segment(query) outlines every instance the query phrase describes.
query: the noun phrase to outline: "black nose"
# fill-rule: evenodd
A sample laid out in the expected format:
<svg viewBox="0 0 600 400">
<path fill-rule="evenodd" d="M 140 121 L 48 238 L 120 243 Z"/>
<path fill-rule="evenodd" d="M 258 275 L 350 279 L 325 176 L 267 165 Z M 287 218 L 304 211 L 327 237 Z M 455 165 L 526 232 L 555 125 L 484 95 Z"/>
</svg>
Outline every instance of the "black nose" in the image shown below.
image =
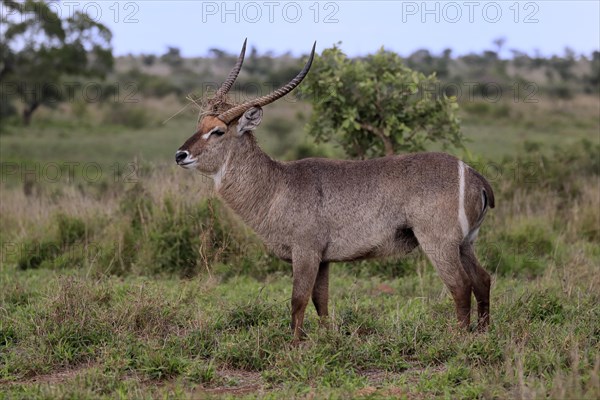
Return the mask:
<svg viewBox="0 0 600 400">
<path fill-rule="evenodd" d="M 176 154 L 175 159 L 178 164 L 179 164 L 184 160 L 186 159 L 189 153 L 186 151 L 177 151 Z"/>
</svg>

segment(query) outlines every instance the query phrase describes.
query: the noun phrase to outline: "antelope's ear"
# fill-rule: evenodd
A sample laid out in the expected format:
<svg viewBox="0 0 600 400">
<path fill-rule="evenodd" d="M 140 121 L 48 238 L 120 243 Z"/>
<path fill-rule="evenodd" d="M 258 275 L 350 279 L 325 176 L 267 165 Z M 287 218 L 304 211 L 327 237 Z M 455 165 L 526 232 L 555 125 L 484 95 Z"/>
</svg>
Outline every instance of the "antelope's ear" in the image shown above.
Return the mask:
<svg viewBox="0 0 600 400">
<path fill-rule="evenodd" d="M 237 129 L 238 135 L 242 135 L 244 132 L 253 131 L 260 123 L 262 119 L 263 111 L 261 107 L 252 107 L 244 113 L 238 122 Z"/>
</svg>

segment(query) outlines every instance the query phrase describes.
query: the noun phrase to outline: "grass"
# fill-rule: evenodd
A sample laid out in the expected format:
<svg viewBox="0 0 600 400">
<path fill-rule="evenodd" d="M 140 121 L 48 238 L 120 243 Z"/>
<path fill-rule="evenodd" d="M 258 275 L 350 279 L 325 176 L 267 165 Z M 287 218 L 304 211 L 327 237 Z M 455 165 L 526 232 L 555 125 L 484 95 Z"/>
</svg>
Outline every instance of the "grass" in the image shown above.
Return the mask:
<svg viewBox="0 0 600 400">
<path fill-rule="evenodd" d="M 598 121 L 590 122 L 597 109 L 584 102 L 563 104 L 570 113 L 558 114 L 556 106 L 542 103 L 528 115 L 517 105 L 499 116 L 487 109 L 466 110 L 464 126 L 472 140 L 470 162 L 491 179 L 498 206 L 489 213 L 476 247 L 480 258 L 492 276 L 492 326 L 488 334 L 465 333 L 455 327 L 452 301 L 437 274 L 419 251 L 404 259 L 332 265 L 330 328 L 321 327 L 311 306 L 306 316 L 307 339 L 300 347 L 292 347 L 290 330 L 291 268 L 266 253 L 259 240 L 219 201 L 210 198 L 211 188 L 206 178 L 165 165 L 175 148 L 190 134 L 191 114 L 166 126 L 149 125 L 142 129 L 92 125 L 88 132 L 73 133 L 73 124 L 53 117 L 27 131 L 17 128 L 1 137 L 2 174 L 0 212 L 0 399 L 93 398 L 392 398 L 600 398 L 600 279 L 596 270 L 600 264 L 600 209 Z M 7 163 L 96 162 L 104 166 L 135 159 L 142 159 L 131 174 L 126 171 L 97 180 L 44 180 L 34 173 L 32 181 L 6 170 Z M 284 107 L 276 111 L 265 135 L 272 154 L 294 158 L 302 132 L 285 124 L 293 115 Z M 558 133 L 576 118 L 580 120 L 568 137 Z M 526 130 L 528 142 L 519 135 Z"/>
<path fill-rule="evenodd" d="M 147 164 L 172 164 L 174 151 L 192 134 L 197 116 L 196 110 L 191 107 L 173 117 L 185 105 L 170 98 L 160 103 L 150 99 L 143 102 L 148 115 L 144 126 L 140 128 L 122 126 L 104 122 L 103 116 L 77 118 L 69 108 L 58 110 L 41 110 L 30 128 L 2 126 L 0 157 L 2 164 L 1 176 L 4 182 L 22 182 L 31 169 L 49 183 L 68 183 L 71 169 L 76 176 L 83 176 L 85 181 L 110 182 L 131 179 L 142 173 Z M 508 102 L 498 103 L 476 102 L 463 104 L 461 109 L 462 125 L 465 136 L 470 140 L 468 147 L 471 152 L 486 160 L 498 162 L 507 155 L 519 153 L 524 142 L 541 144 L 544 152 L 556 145 L 572 144 L 584 139 L 596 142 L 599 127 L 597 117 L 598 101 L 590 97 L 581 96 L 568 103 L 543 99 L 538 103 L 527 104 Z M 342 151 L 331 144 L 320 144 L 318 148 L 304 129 L 310 110 L 309 105 L 301 102 L 283 102 L 269 105 L 257 136 L 259 143 L 271 155 L 279 159 L 294 159 L 313 155 L 343 157 Z M 124 111 L 135 112 L 140 104 L 118 104 Z M 112 109 L 105 107 L 96 112 L 111 116 Z M 498 109 L 506 110 L 506 114 L 499 118 L 496 114 Z M 63 169 L 58 173 L 55 166 L 48 163 L 55 163 Z M 463 155 L 461 150 L 453 150 L 458 155 Z"/>
<path fill-rule="evenodd" d="M 133 397 L 158 394 L 229 393 L 252 386 L 251 396 L 317 395 L 347 397 L 369 392 L 372 398 L 384 398 L 390 393 L 402 393 L 408 397 L 437 396 L 468 398 L 510 397 L 537 398 L 541 396 L 596 398 L 600 390 L 598 379 L 600 334 L 598 308 L 597 277 L 575 271 L 552 269 L 534 281 L 510 278 L 496 279 L 493 289 L 493 327 L 488 334 L 463 333 L 454 328 L 451 303 L 434 271 L 427 266 L 419 276 L 383 280 L 377 277 L 359 279 L 338 267 L 333 269 L 331 329 L 319 328 L 314 310 L 308 313 L 308 340 L 299 348 L 290 347 L 289 319 L 290 277 L 282 275 L 269 276 L 268 282 L 241 276 L 222 282 L 205 276 L 191 280 L 105 277 L 91 280 L 84 271 L 55 272 L 48 270 L 17 272 L 9 268 L 2 272 L 2 307 L 0 385 L 10 398 L 43 398 L 47 396 L 101 398 L 124 392 Z M 251 384 L 235 377 L 240 374 L 253 376 Z"/>
<path fill-rule="evenodd" d="M 0 175 L 3 183 L 20 183 L 33 173 L 47 183 L 68 184 L 72 175 L 86 182 L 109 182 L 132 180 L 148 165 L 174 164 L 174 152 L 193 134 L 197 118 L 197 111 L 191 107 L 176 115 L 186 104 L 177 102 L 168 102 L 156 105 L 149 99 L 146 104 L 148 118 L 143 127 L 135 128 L 103 122 L 101 116 L 95 119 L 88 116 L 81 118 L 74 117 L 68 106 L 60 110 L 42 110 L 30 127 L 1 126 L 2 131 L 0 153 L 2 168 Z M 296 158 L 296 152 L 302 150 L 309 155 L 313 153 L 323 155 L 333 151 L 328 144 L 317 150 L 314 143 L 303 130 L 309 108 L 308 104 L 284 103 L 269 106 L 271 117 L 266 119 L 257 138 L 265 150 L 275 157 L 282 159 Z M 132 112 L 140 106 L 123 103 L 118 106 Z M 99 112 L 110 115 L 111 110 L 101 108 Z"/>
</svg>

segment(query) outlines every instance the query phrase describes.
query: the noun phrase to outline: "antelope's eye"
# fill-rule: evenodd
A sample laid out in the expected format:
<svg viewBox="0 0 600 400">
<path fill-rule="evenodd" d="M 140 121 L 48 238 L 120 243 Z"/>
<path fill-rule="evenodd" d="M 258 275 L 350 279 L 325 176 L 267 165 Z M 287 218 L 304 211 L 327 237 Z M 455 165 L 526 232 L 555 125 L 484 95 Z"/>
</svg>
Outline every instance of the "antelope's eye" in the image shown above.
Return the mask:
<svg viewBox="0 0 600 400">
<path fill-rule="evenodd" d="M 226 132 L 224 131 L 219 129 L 215 129 L 201 136 L 206 140 L 208 140 L 212 135 L 221 136 Z"/>
</svg>

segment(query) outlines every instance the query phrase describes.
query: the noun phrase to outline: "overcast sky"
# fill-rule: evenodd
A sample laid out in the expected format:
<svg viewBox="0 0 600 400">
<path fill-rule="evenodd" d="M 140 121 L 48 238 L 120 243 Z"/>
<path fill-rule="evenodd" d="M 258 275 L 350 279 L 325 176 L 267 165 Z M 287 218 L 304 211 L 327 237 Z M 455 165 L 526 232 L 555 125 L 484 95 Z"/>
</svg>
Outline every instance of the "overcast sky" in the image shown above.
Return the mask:
<svg viewBox="0 0 600 400">
<path fill-rule="evenodd" d="M 562 54 L 567 46 L 579 53 L 589 53 L 600 48 L 600 2 L 596 0 L 586 1 L 375 1 L 189 1 L 140 0 L 134 1 L 68 1 L 57 5 L 63 14 L 69 12 L 69 8 L 84 9 L 93 17 L 108 25 L 114 34 L 113 42 L 115 54 L 164 53 L 168 46 L 179 47 L 184 56 L 205 56 L 210 48 L 219 48 L 236 54 L 245 38 L 261 52 L 270 51 L 279 54 L 289 51 L 296 55 L 309 52 L 314 39 L 318 42 L 317 49 L 321 50 L 341 40 L 342 48 L 349 56 L 372 53 L 382 46 L 405 55 L 424 47 L 436 53 L 451 47 L 456 55 L 496 48 L 491 42 L 500 36 L 507 39 L 501 56 L 510 56 L 509 49 L 518 49 L 533 54 L 537 51 L 543 55 Z"/>
</svg>

